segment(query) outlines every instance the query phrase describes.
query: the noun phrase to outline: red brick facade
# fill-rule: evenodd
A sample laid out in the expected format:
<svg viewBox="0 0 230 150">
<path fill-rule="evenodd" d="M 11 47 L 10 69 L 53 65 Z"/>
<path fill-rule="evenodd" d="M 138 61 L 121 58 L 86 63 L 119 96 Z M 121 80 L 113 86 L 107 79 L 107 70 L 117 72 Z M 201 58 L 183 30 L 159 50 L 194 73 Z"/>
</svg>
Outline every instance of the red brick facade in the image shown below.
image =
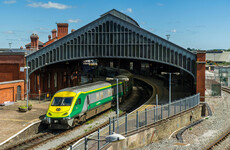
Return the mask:
<svg viewBox="0 0 230 150">
<path fill-rule="evenodd" d="M 197 52 L 197 69 L 196 80 L 197 78 L 196 87 L 196 93 L 200 93 L 200 99 L 201 101 L 205 101 L 205 71 L 206 57 L 206 53 L 204 52 Z"/>
<path fill-rule="evenodd" d="M 0 55 L 0 82 L 6 81 L 19 80 L 24 80 L 24 72 L 20 72 L 20 67 L 24 67 L 25 66 L 24 59 L 24 54 L 22 55 L 13 55 L 7 54 L 5 55 Z"/>
<path fill-rule="evenodd" d="M 39 94 L 48 93 L 46 92 L 53 94 L 59 90 L 65 88 L 75 86 L 79 84 L 81 80 L 80 81 L 80 77 L 74 76 L 75 73 L 78 72 L 80 67 L 71 68 L 68 68 L 66 64 L 55 64 L 51 66 L 53 67 L 44 67 L 43 69 L 35 71 L 35 72 L 30 75 L 30 93 L 35 94 Z M 79 64 L 74 64 L 77 66 L 79 66 Z"/>
<path fill-rule="evenodd" d="M 14 80 L 16 81 L 4 82 L 0 82 L 0 104 L 1 104 L 7 101 L 16 102 L 14 101 L 24 99 L 24 80 Z"/>
</svg>

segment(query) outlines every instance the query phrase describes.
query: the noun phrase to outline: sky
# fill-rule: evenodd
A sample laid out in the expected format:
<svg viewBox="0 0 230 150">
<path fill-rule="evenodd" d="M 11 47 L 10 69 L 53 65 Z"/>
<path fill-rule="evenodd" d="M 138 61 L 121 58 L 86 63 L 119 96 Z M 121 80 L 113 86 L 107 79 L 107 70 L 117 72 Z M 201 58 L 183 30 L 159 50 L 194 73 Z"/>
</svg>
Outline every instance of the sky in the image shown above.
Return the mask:
<svg viewBox="0 0 230 150">
<path fill-rule="evenodd" d="M 25 47 L 26 44 L 30 42 L 30 35 L 34 33 L 38 34 L 40 41 L 45 42 L 48 40 L 48 35 L 51 34 L 51 30 L 56 28 L 56 23 L 69 23 L 69 33 L 72 28 L 76 30 L 100 17 L 100 15 L 112 9 L 116 9 L 126 14 L 138 22 L 141 28 L 143 28 L 165 39 L 166 35 L 170 35 L 170 41 L 185 48 L 192 48 L 205 50 L 214 49 L 230 49 L 230 0 L 52 0 L 48 1 L 44 0 L 0 0 L 0 48 L 9 48 L 9 42 L 12 48 L 18 48 L 21 46 Z"/>
</svg>

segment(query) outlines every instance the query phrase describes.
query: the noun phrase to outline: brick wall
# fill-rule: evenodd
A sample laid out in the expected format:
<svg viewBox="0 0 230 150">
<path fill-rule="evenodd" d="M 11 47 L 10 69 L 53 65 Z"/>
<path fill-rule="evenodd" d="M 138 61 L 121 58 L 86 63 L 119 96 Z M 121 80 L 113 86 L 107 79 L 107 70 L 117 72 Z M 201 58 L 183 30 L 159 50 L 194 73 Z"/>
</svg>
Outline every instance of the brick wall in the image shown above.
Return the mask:
<svg viewBox="0 0 230 150">
<path fill-rule="evenodd" d="M 0 55 L 0 82 L 16 80 L 23 80 L 24 78 L 24 72 L 20 72 L 20 67 L 24 67 L 25 66 L 24 59 L 24 55 Z"/>
<path fill-rule="evenodd" d="M 24 80 L 13 80 L 15 81 L 4 82 L 0 82 L 0 104 L 5 102 L 8 101 L 15 102 L 17 100 L 24 99 Z M 20 85 L 21 89 L 20 95 L 16 94 L 20 91 L 18 91 L 18 85 L 19 87 Z"/>
<path fill-rule="evenodd" d="M 196 77 L 197 81 L 196 88 L 196 93 L 200 93 L 200 99 L 201 101 L 205 101 L 205 71 L 206 57 L 206 53 L 204 52 L 197 52 L 197 73 Z"/>
</svg>

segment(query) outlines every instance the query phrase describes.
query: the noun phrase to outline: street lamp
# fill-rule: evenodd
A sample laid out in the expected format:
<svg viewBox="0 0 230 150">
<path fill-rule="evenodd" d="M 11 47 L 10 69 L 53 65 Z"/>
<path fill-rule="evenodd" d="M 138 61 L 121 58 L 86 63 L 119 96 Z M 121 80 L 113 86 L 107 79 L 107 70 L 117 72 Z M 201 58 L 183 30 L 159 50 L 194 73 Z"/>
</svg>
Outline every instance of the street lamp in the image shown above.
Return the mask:
<svg viewBox="0 0 230 150">
<path fill-rule="evenodd" d="M 164 75 L 168 74 L 169 76 L 169 104 L 171 104 L 171 76 L 172 74 L 176 75 L 180 75 L 180 73 L 178 72 L 171 73 L 167 72 L 161 72 L 162 75 Z"/>
<path fill-rule="evenodd" d="M 85 150 L 88 150 L 88 142 L 89 140 L 100 141 L 106 141 L 108 143 L 112 142 L 116 142 L 125 140 L 125 137 L 119 134 L 117 134 L 114 132 L 113 134 L 105 137 L 105 139 L 97 139 L 89 138 L 85 137 Z M 98 144 L 98 150 L 100 150 L 100 146 Z"/>
<path fill-rule="evenodd" d="M 119 87 L 118 81 L 119 83 L 119 79 L 121 80 L 128 81 L 129 81 L 129 78 L 110 78 L 108 77 L 107 76 L 106 81 L 116 80 L 117 88 L 117 107 L 116 111 L 117 117 L 117 131 L 119 134 L 119 119 L 118 121 L 119 115 L 119 94 L 118 89 L 119 91 L 118 87 Z"/>
<path fill-rule="evenodd" d="M 27 98 L 26 96 L 27 104 L 27 111 L 28 109 L 28 95 L 29 91 L 28 84 L 29 76 L 28 71 L 30 67 L 29 68 L 28 63 L 26 60 L 26 67 L 23 68 L 26 69 L 26 90 Z"/>
</svg>

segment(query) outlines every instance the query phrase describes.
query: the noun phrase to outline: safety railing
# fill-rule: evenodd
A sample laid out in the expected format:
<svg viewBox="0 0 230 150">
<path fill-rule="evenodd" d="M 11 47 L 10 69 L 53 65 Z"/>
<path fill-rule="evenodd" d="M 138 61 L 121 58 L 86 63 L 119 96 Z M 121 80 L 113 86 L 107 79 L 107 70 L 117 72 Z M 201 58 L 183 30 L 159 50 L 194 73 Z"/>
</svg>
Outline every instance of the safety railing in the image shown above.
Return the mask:
<svg viewBox="0 0 230 150">
<path fill-rule="evenodd" d="M 145 109 L 141 111 L 136 110 L 119 118 L 118 119 L 118 124 L 117 122 L 117 118 L 109 118 L 109 125 L 101 129 L 96 132 L 89 135 L 83 139 L 79 140 L 76 144 L 71 145 L 70 149 L 78 150 L 89 149 L 97 147 L 97 149 L 100 149 L 106 145 L 105 137 L 111 134 L 113 133 L 111 132 L 119 133 L 125 136 L 128 132 L 135 131 L 142 127 L 155 123 L 159 121 L 167 118 L 174 115 L 178 114 L 196 106 L 200 104 L 200 94 L 198 94 L 178 100 L 175 101 L 170 104 L 160 105 L 156 105 L 149 109 Z"/>
</svg>

